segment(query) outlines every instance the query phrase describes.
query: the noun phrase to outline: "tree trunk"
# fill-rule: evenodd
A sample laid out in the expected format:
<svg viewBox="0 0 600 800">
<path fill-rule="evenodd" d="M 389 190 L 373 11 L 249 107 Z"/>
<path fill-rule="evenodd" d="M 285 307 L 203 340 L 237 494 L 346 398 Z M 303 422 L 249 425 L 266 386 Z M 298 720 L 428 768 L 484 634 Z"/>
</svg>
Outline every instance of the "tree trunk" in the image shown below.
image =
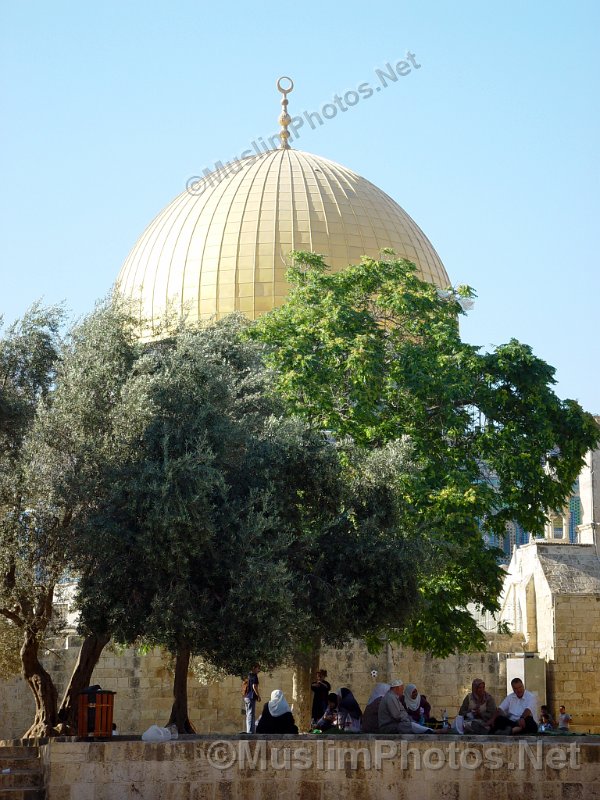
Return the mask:
<svg viewBox="0 0 600 800">
<path fill-rule="evenodd" d="M 176 658 L 173 691 L 174 700 L 169 720 L 167 725 L 175 724 L 179 733 L 195 733 L 195 730 L 190 721 L 188 715 L 187 683 L 189 666 L 191 655 L 190 648 L 185 646 L 180 646 L 177 652 Z"/>
<path fill-rule="evenodd" d="M 320 639 L 316 639 L 309 652 L 297 655 L 293 668 L 293 688 L 294 718 L 300 732 L 305 732 L 310 730 L 312 711 L 312 697 L 311 684 L 314 679 L 314 675 L 319 667 L 320 651 Z"/>
<path fill-rule="evenodd" d="M 59 732 L 64 735 L 77 735 L 77 698 L 81 691 L 90 685 L 93 671 L 99 659 L 103 649 L 110 639 L 110 634 L 93 634 L 86 637 L 81 646 L 78 657 L 58 712 Z"/>
<path fill-rule="evenodd" d="M 34 722 L 28 730 L 23 734 L 23 738 L 46 737 L 56 735 L 57 715 L 57 691 L 51 677 L 41 664 L 38 658 L 39 643 L 36 634 L 26 629 L 21 650 L 22 674 L 34 694 L 36 709 Z"/>
</svg>

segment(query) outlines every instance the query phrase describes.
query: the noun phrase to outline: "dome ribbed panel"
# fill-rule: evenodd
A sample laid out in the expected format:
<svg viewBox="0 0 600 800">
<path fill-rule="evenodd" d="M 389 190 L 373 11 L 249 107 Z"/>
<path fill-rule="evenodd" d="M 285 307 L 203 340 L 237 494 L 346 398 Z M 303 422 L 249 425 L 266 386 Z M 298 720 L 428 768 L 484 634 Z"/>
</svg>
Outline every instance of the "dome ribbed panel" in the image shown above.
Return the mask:
<svg viewBox="0 0 600 800">
<path fill-rule="evenodd" d="M 450 281 L 431 243 L 409 215 L 385 193 L 356 173 L 330 161 L 291 149 L 278 150 L 243 160 L 236 171 L 214 173 L 200 183 L 196 194 L 182 193 L 152 221 L 129 255 L 116 282 L 122 295 L 140 304 L 140 316 L 147 321 L 144 334 L 151 337 L 167 309 L 192 321 L 223 315 L 237 309 L 253 318 L 284 302 L 289 289 L 285 276 L 290 250 L 310 250 L 321 253 L 334 271 L 359 261 L 362 255 L 377 257 L 383 247 L 393 248 L 398 255 L 415 262 L 424 278 L 442 287 Z"/>
</svg>

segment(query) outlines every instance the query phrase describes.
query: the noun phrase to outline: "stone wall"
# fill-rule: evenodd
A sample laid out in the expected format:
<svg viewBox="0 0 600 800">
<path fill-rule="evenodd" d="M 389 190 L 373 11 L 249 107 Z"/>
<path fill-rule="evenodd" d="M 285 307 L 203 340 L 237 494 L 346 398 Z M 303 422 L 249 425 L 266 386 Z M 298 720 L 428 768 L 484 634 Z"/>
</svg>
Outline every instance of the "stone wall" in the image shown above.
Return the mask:
<svg viewBox="0 0 600 800">
<path fill-rule="evenodd" d="M 555 597 L 556 638 L 555 659 L 548 664 L 548 693 L 554 706 L 565 705 L 568 713 L 574 715 L 578 730 L 588 730 L 597 731 L 600 727 L 600 681 L 598 677 L 598 665 L 600 661 L 600 596 L 563 596 Z"/>
<path fill-rule="evenodd" d="M 563 703 L 574 719 L 573 729 L 580 732 L 600 732 L 600 675 L 596 667 L 600 660 L 600 563 L 596 554 L 595 546 L 559 544 L 539 541 L 519 548 L 514 552 L 505 582 L 501 620 L 511 623 L 520 616 L 515 612 L 516 605 L 520 607 L 523 621 L 535 618 L 535 631 L 531 628 L 521 631 L 530 641 L 535 640 L 540 657 L 546 661 L 547 701 L 554 713 Z M 532 585 L 535 589 L 535 593 L 527 592 Z"/>
<path fill-rule="evenodd" d="M 360 642 L 343 650 L 323 650 L 320 666 L 327 669 L 334 690 L 345 685 L 352 688 L 360 704 L 364 706 L 375 683 L 400 677 L 407 683 L 413 681 L 430 700 L 433 715 L 439 718 L 443 709 L 454 716 L 474 677 L 483 677 L 494 698 L 505 697 L 506 676 L 505 671 L 506 654 L 522 649 L 522 638 L 490 637 L 490 647 L 494 652 L 463 655 L 440 660 L 409 650 L 388 647 L 376 656 L 371 656 Z M 114 717 L 121 734 L 140 734 L 153 723 L 164 724 L 170 714 L 173 676 L 168 662 L 158 650 L 142 656 L 132 649 L 116 653 L 106 648 L 93 674 L 93 682 L 116 692 Z M 188 684 L 190 717 L 199 733 L 238 733 L 245 727 L 241 711 L 240 677 L 230 677 L 217 684 L 204 687 L 191 677 Z M 30 691 L 21 678 L 15 678 L 0 685 L 0 739 L 19 738 L 33 720 L 34 706 Z M 56 679 L 60 695 L 69 677 L 78 652 L 76 641 L 68 648 L 46 656 L 44 662 Z M 268 699 L 273 688 L 281 688 L 292 699 L 292 670 L 281 670 L 260 677 L 263 698 Z M 377 670 L 377 677 L 372 677 L 371 670 Z"/>
<path fill-rule="evenodd" d="M 535 592 L 536 630 L 536 650 L 548 661 L 552 661 L 555 657 L 555 634 L 556 626 L 554 597 L 537 559 L 535 560 L 536 570 L 534 578 Z"/>
<path fill-rule="evenodd" d="M 190 737 L 160 744 L 146 744 L 140 741 L 82 742 L 52 740 L 41 749 L 48 800 L 124 800 L 131 797 L 146 800 L 338 800 L 345 797 L 354 800 L 509 800 L 520 797 L 538 800 L 598 800 L 598 763 L 600 759 L 600 743 L 567 737 L 530 738 L 430 736 L 388 737 L 379 736 L 297 737 L 257 737 Z"/>
<path fill-rule="evenodd" d="M 600 448 L 586 453 L 584 465 L 579 476 L 579 494 L 581 505 L 581 523 L 578 527 L 578 541 L 582 543 L 593 544 L 597 552 L 599 551 L 600 515 Z M 596 417 L 596 421 L 600 423 L 600 419 Z"/>
</svg>

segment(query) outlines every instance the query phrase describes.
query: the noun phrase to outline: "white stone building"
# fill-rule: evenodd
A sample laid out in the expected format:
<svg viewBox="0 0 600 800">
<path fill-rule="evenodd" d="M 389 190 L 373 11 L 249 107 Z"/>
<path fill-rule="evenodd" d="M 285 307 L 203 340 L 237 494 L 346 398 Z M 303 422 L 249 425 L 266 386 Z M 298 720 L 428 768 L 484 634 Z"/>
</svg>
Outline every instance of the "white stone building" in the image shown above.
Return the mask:
<svg viewBox="0 0 600 800">
<path fill-rule="evenodd" d="M 544 537 L 515 548 L 508 568 L 503 590 L 499 620 L 508 623 L 512 631 L 523 635 L 526 651 L 538 653 L 547 663 L 547 699 L 552 708 L 564 704 L 580 725 L 594 729 L 600 727 L 600 678 L 595 667 L 600 659 L 600 556 L 598 550 L 598 521 L 600 514 L 600 449 L 588 453 L 572 497 L 562 512 L 550 515 Z"/>
</svg>

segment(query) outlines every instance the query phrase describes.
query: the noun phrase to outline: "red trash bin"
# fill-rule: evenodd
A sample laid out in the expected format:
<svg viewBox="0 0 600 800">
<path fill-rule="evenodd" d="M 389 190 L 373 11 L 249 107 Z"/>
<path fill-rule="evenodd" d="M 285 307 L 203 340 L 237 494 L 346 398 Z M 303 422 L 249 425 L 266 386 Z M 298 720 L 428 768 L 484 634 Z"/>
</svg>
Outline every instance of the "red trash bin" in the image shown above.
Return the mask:
<svg viewBox="0 0 600 800">
<path fill-rule="evenodd" d="M 78 697 L 78 735 L 82 737 L 94 737 L 103 738 L 112 736 L 112 732 L 114 701 L 114 696 L 117 692 L 106 690 L 99 690 L 92 693 L 87 692 L 80 693 Z"/>
</svg>

